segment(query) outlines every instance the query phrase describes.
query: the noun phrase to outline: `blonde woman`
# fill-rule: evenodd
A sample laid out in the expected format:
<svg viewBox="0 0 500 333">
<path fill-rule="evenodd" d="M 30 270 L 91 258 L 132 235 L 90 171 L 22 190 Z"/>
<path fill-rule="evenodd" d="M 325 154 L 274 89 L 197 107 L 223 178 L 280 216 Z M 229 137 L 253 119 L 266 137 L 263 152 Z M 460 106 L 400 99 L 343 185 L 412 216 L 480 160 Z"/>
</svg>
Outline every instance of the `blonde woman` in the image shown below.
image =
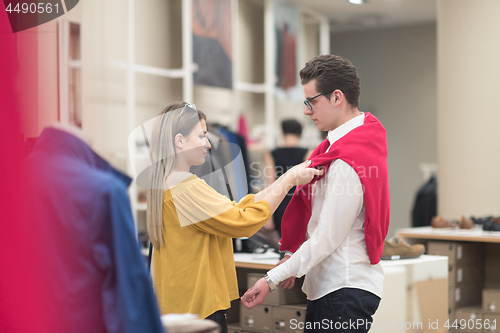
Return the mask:
<svg viewBox="0 0 500 333">
<path fill-rule="evenodd" d="M 236 203 L 221 195 L 199 178 L 189 172 L 191 166 L 203 164 L 210 144 L 206 137 L 206 116 L 185 103 L 172 103 L 164 109 L 155 122 L 152 135 L 151 150 L 153 158 L 156 162 L 151 173 L 151 188 L 148 193 L 147 227 L 154 250 L 154 278 L 157 297 L 162 313 L 192 313 L 204 318 L 210 318 L 221 324 L 223 332 L 227 330 L 227 319 L 225 312 L 230 306 L 230 301 L 239 298 L 232 246 L 232 238 L 250 236 L 259 230 L 266 222 L 292 186 L 310 182 L 314 176 L 322 174 L 320 170 L 308 168 L 309 162 L 303 163 L 291 169 L 264 190 L 257 194 L 249 194 Z"/>
</svg>

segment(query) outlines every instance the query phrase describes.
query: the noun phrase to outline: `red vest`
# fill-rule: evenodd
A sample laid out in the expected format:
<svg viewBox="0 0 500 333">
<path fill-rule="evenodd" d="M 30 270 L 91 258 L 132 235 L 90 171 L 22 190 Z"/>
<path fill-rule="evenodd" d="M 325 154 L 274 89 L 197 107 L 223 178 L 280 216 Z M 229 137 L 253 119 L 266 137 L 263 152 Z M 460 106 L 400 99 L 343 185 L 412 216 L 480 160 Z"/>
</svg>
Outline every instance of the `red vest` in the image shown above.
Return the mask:
<svg viewBox="0 0 500 333">
<path fill-rule="evenodd" d="M 349 164 L 357 173 L 362 184 L 365 209 L 365 221 L 364 226 L 366 246 L 371 264 L 377 264 L 380 260 L 384 246 L 384 241 L 387 235 L 390 218 L 390 199 L 387 160 L 387 142 L 385 129 L 378 119 L 369 113 L 365 113 L 364 124 L 354 129 L 333 143 L 329 151 L 325 153 L 330 145 L 328 139 L 324 140 L 313 152 L 309 158 L 312 162 L 310 167 L 324 168 L 325 172 L 321 177 L 315 177 L 311 183 L 297 187 L 282 219 L 282 234 L 280 250 L 295 252 L 305 240 L 307 227 L 311 214 L 311 203 L 312 185 L 324 176 L 332 161 L 340 159 Z"/>
</svg>

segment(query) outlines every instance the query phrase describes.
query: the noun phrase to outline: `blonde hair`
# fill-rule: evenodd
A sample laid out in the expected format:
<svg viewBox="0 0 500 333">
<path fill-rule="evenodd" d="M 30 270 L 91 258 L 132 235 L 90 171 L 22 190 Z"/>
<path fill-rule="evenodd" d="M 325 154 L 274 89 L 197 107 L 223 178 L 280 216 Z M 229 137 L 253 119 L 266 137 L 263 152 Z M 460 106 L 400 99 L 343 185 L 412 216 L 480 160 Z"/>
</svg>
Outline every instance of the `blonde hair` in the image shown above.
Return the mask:
<svg viewBox="0 0 500 333">
<path fill-rule="evenodd" d="M 176 159 L 174 139 L 177 134 L 188 135 L 200 120 L 207 118 L 201 111 L 192 112 L 190 111 L 184 112 L 187 103 L 183 102 L 175 102 L 168 105 L 160 114 L 154 123 L 151 141 L 151 152 L 152 162 L 149 188 L 147 191 L 147 228 L 150 240 L 155 248 L 158 249 L 164 244 L 163 239 L 163 222 L 162 215 L 163 197 L 166 179 L 175 164 Z"/>
</svg>

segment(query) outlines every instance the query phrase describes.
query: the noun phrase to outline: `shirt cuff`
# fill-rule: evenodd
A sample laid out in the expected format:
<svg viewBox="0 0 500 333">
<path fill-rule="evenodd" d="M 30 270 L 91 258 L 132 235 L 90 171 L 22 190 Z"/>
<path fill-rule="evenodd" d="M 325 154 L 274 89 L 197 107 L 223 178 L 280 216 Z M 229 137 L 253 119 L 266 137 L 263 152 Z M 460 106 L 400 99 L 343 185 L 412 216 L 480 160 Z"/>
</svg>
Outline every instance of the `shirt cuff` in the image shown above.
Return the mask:
<svg viewBox="0 0 500 333">
<path fill-rule="evenodd" d="M 287 269 L 288 268 L 286 267 L 290 265 L 285 265 L 287 263 L 284 263 L 268 271 L 267 274 L 272 281 L 277 285 L 281 282 L 292 276 L 294 274 L 290 274 Z"/>
<path fill-rule="evenodd" d="M 267 274 L 268 276 L 275 285 L 277 285 L 282 281 L 278 281 L 278 278 L 276 272 L 274 270 L 276 269 L 273 269 L 267 272 Z"/>
</svg>

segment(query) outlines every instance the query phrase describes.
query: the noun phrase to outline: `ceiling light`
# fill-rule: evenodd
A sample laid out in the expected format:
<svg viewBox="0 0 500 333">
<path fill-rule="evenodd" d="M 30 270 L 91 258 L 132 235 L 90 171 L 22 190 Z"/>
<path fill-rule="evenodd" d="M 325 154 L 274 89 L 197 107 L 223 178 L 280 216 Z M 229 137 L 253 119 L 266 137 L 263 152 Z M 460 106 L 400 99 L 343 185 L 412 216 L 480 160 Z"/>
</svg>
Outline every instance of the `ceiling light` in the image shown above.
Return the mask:
<svg viewBox="0 0 500 333">
<path fill-rule="evenodd" d="M 348 0 L 351 4 L 360 5 L 365 3 L 365 0 Z"/>
</svg>

